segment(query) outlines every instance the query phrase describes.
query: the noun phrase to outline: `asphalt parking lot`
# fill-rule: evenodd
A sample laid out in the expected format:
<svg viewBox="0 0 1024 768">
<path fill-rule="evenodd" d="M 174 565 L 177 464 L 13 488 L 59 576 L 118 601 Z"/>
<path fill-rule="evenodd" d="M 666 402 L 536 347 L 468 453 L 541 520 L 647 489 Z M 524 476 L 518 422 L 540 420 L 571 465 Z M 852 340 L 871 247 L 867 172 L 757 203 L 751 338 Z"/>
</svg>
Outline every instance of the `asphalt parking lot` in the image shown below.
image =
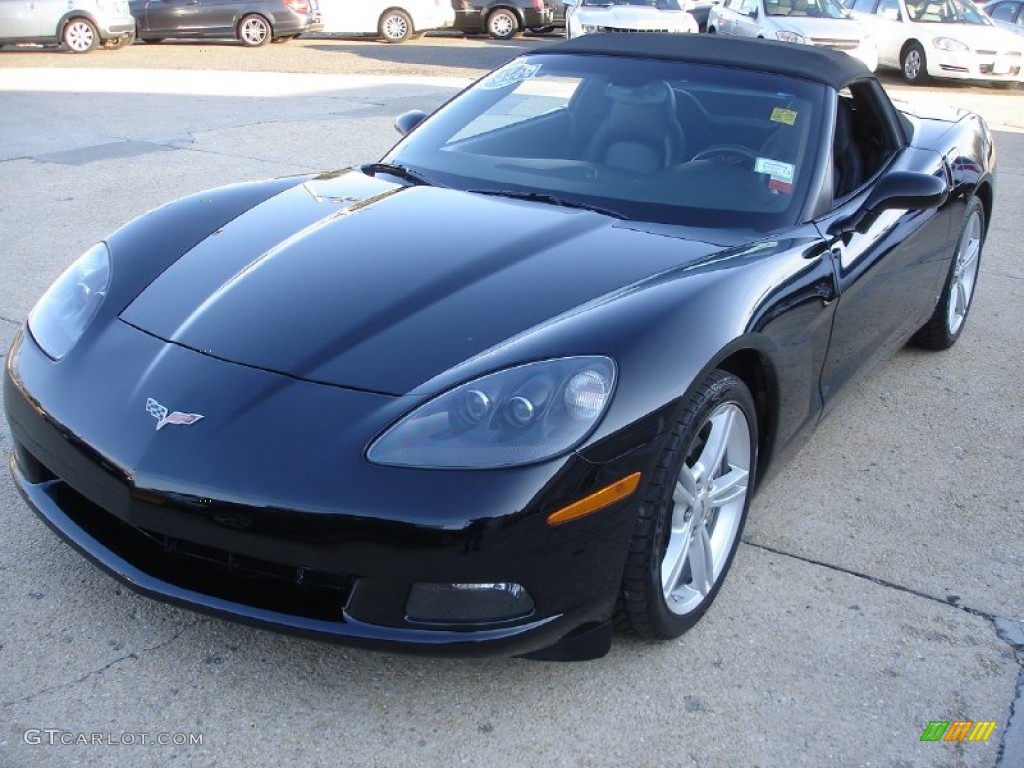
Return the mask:
<svg viewBox="0 0 1024 768">
<path fill-rule="evenodd" d="M 619 636 L 606 659 L 576 664 L 405 657 L 323 645 L 201 616 L 136 596 L 73 553 L 27 510 L 6 473 L 0 474 L 0 740 L 0 766 L 493 766 L 914 766 L 1024 766 L 1024 482 L 1020 469 L 1024 432 L 1024 263 L 1024 91 L 1003 93 L 972 85 L 908 89 L 886 77 L 897 98 L 977 109 L 996 129 L 1000 178 L 975 304 L 962 341 L 946 354 L 904 350 L 856 388 L 788 468 L 756 498 L 735 565 L 714 607 L 694 630 L 674 643 L 653 644 Z M 443 36 L 400 46 L 314 38 L 254 51 L 228 43 L 179 43 L 78 56 L 38 50 L 0 51 L 0 345 L 6 350 L 38 295 L 74 257 L 124 221 L 176 196 L 235 181 L 340 166 L 378 156 L 394 142 L 393 115 L 440 104 L 468 80 L 526 48 L 555 41 L 529 38 L 503 43 Z M 988 742 L 921 742 L 922 731 L 933 720 L 996 721 Z M 10 434 L 0 418 L 0 455 L 10 452 Z"/>
</svg>

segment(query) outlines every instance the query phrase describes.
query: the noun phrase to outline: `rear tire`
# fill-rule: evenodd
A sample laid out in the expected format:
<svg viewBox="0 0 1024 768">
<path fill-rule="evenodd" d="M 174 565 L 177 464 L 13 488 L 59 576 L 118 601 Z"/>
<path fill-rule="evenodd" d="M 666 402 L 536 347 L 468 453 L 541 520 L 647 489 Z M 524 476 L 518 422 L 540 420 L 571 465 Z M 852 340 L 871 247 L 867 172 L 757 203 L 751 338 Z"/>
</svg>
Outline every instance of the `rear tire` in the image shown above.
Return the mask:
<svg viewBox="0 0 1024 768">
<path fill-rule="evenodd" d="M 624 572 L 622 588 L 615 624 L 644 636 L 665 639 L 677 637 L 696 624 L 710 606 L 726 576 L 740 541 L 756 472 L 757 446 L 757 418 L 753 398 L 744 383 L 732 374 L 715 369 L 693 389 L 639 503 L 639 510 Z"/>
<path fill-rule="evenodd" d="M 62 34 L 62 41 L 69 50 L 76 54 L 87 53 L 95 49 L 99 42 L 99 35 L 94 25 L 86 19 L 78 17 L 70 20 L 66 25 Z"/>
<path fill-rule="evenodd" d="M 270 23 L 262 16 L 255 14 L 251 14 L 242 18 L 237 29 L 237 39 L 248 47 L 262 47 L 271 41 L 273 35 Z"/>
<path fill-rule="evenodd" d="M 492 38 L 500 40 L 508 40 L 521 32 L 519 25 L 519 20 L 513 12 L 507 9 L 502 8 L 494 11 L 488 16 L 486 24 L 488 32 Z"/>
<path fill-rule="evenodd" d="M 379 36 L 387 43 L 402 43 L 408 40 L 413 32 L 413 24 L 411 18 L 404 12 L 400 10 L 391 10 L 382 15 L 379 22 Z"/>
<path fill-rule="evenodd" d="M 954 345 L 963 331 L 976 287 L 985 235 L 985 211 L 979 199 L 973 196 L 969 201 L 943 289 L 931 318 L 912 338 L 912 343 L 923 348 L 934 350 L 945 350 Z"/>
</svg>

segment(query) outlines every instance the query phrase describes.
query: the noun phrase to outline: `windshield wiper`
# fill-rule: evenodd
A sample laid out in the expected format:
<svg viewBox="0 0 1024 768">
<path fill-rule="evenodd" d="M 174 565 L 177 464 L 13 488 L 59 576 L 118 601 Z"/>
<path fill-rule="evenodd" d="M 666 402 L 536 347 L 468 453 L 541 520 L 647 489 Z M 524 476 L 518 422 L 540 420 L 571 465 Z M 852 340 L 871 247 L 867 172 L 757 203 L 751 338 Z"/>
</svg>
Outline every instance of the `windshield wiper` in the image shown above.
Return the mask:
<svg viewBox="0 0 1024 768">
<path fill-rule="evenodd" d="M 383 173 L 395 176 L 411 182 L 415 185 L 440 186 L 420 173 L 402 165 L 396 164 L 378 162 L 361 166 L 361 170 L 365 173 L 372 175 L 379 173 Z"/>
<path fill-rule="evenodd" d="M 574 200 L 562 198 L 551 194 L 535 192 L 524 192 L 509 190 L 479 190 L 468 190 L 470 193 L 511 198 L 516 199 L 549 204 L 569 208 L 586 210 L 618 219 L 627 219 L 625 215 L 617 211 Z"/>
</svg>

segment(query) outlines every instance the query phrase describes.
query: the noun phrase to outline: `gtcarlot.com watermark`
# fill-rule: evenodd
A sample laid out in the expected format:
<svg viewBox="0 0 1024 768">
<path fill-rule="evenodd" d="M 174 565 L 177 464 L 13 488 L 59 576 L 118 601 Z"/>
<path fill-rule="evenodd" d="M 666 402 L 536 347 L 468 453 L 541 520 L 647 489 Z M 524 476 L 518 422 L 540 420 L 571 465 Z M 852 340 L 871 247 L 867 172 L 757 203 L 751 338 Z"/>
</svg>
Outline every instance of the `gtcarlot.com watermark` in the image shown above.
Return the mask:
<svg viewBox="0 0 1024 768">
<path fill-rule="evenodd" d="M 202 746 L 204 733 L 178 732 L 125 732 L 121 733 L 103 732 L 76 732 L 50 728 L 34 728 L 23 731 L 23 743 L 30 745 L 80 745 L 113 746 L 153 745 L 160 746 Z"/>
</svg>

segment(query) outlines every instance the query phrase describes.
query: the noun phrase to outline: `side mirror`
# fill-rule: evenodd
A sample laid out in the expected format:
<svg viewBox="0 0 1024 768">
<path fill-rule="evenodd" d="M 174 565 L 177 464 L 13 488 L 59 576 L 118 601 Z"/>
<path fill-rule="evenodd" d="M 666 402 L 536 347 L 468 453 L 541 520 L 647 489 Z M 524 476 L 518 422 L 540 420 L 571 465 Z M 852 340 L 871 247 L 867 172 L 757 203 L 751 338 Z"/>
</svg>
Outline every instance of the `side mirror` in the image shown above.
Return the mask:
<svg viewBox="0 0 1024 768">
<path fill-rule="evenodd" d="M 759 9 L 755 6 L 748 14 L 751 19 L 757 19 L 759 15 Z"/>
<path fill-rule="evenodd" d="M 835 222 L 830 228 L 829 234 L 838 235 L 847 232 L 865 233 L 883 211 L 900 209 L 911 210 L 919 210 L 939 208 L 948 200 L 949 188 L 945 179 L 929 174 L 896 171 L 885 175 L 879 180 L 865 202 L 860 212 L 851 218 Z"/>
<path fill-rule="evenodd" d="M 400 115 L 395 119 L 394 126 L 397 132 L 404 136 L 410 132 L 422 122 L 427 117 L 427 113 L 421 110 L 411 110 Z"/>
</svg>

